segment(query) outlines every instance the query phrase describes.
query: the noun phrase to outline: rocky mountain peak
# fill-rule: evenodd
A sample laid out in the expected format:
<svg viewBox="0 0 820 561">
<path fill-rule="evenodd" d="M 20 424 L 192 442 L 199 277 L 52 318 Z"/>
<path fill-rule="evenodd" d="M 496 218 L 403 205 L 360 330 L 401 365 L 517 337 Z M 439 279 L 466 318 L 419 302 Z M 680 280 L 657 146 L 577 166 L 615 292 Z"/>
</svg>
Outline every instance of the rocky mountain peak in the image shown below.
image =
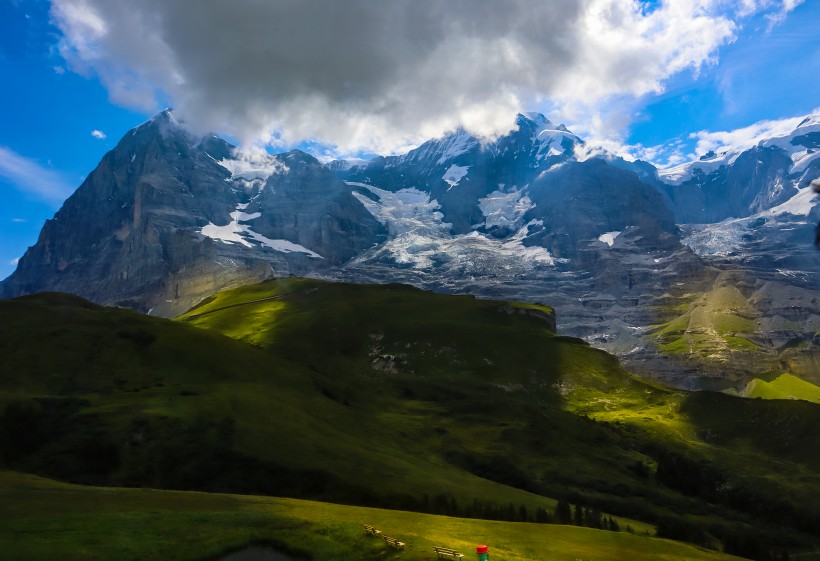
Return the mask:
<svg viewBox="0 0 820 561">
<path fill-rule="evenodd" d="M 820 114 L 812 114 L 807 116 L 798 124 L 797 129 L 811 126 L 820 125 Z"/>
<path fill-rule="evenodd" d="M 647 345 L 642 335 L 655 320 L 651 310 L 658 298 L 670 298 L 708 280 L 706 260 L 718 252 L 728 263 L 735 253 L 753 257 L 756 274 L 774 283 L 783 270 L 807 286 L 816 278 L 816 252 L 798 255 L 784 250 L 803 232 L 815 220 L 813 194 L 802 182 L 818 175 L 817 120 L 807 119 L 793 133 L 730 157 L 722 155 L 693 163 L 676 183 L 646 162 L 629 162 L 605 152 L 576 158 L 579 137 L 540 114 L 519 114 L 518 128 L 490 143 L 460 128 L 403 155 L 325 164 L 299 149 L 280 154 L 238 149 L 214 135 L 194 136 L 167 110 L 126 134 L 41 232 L 39 241 L 21 258 L 17 271 L 0 286 L 3 297 L 47 290 L 68 291 L 96 301 L 167 315 L 178 313 L 219 289 L 266 278 L 296 274 L 372 282 L 403 282 L 444 291 L 555 303 L 561 330 L 617 352 L 630 353 Z M 685 225 L 711 223 L 700 236 Z M 780 216 L 797 216 L 785 229 Z"/>
<path fill-rule="evenodd" d="M 314 156 L 298 149 L 294 149 L 279 155 L 276 157 L 282 162 L 286 164 L 316 166 L 322 166 L 321 162 Z"/>
<path fill-rule="evenodd" d="M 526 112 L 517 114 L 517 121 L 527 120 L 539 124 L 552 125 L 552 122 L 543 114 L 539 112 Z"/>
<path fill-rule="evenodd" d="M 570 130 L 563 124 L 557 125 L 541 113 L 535 112 L 527 112 L 525 113 L 519 113 L 516 118 L 516 125 L 521 129 L 522 127 L 531 130 L 535 129 L 537 135 L 546 131 L 567 133 L 572 134 Z"/>
</svg>

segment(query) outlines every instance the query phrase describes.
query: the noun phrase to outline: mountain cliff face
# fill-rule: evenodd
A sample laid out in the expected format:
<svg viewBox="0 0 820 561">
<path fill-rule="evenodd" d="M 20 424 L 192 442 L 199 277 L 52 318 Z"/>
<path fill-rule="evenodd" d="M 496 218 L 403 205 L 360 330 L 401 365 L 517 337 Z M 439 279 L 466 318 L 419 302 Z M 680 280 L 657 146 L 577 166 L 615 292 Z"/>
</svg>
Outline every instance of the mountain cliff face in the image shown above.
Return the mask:
<svg viewBox="0 0 820 561">
<path fill-rule="evenodd" d="M 581 139 L 538 114 L 519 115 L 515 131 L 494 141 L 481 141 L 462 130 L 426 143 L 404 155 L 324 165 L 300 150 L 278 155 L 243 152 L 217 137 L 195 138 L 167 111 L 127 134 L 47 225 L 0 290 L 5 297 L 47 290 L 69 291 L 103 304 L 114 304 L 164 316 L 178 314 L 219 289 L 272 277 L 294 274 L 368 282 L 404 282 L 440 291 L 547 302 L 556 308 L 559 330 L 619 355 L 630 369 L 683 387 L 740 387 L 758 372 L 781 369 L 805 376 L 818 359 L 820 263 L 811 243 L 813 223 L 820 212 L 808 183 L 820 174 L 818 119 L 808 119 L 790 136 L 768 140 L 742 153 L 714 155 L 668 171 L 606 155 L 584 159 Z M 730 324 L 702 319 L 704 309 L 717 316 L 742 314 L 743 321 Z M 727 282 L 740 291 L 726 300 Z"/>
<path fill-rule="evenodd" d="M 445 222 L 449 223 L 453 234 L 469 234 L 475 224 L 484 221 L 484 215 L 480 207 L 480 200 L 497 191 L 508 192 L 519 191 L 528 185 L 542 172 L 559 163 L 573 159 L 574 148 L 583 142 L 561 125 L 556 126 L 538 113 L 527 116 L 519 115 L 517 122 L 518 129 L 490 144 L 484 144 L 462 129 L 441 139 L 429 141 L 404 155 L 371 160 L 364 165 L 355 166 L 339 175 L 346 180 L 374 185 L 393 191 L 411 188 L 418 188 L 427 192 L 438 202 Z"/>
<path fill-rule="evenodd" d="M 539 275 L 575 271 L 600 279 L 604 272 L 596 265 L 607 262 L 614 248 L 649 253 L 687 252 L 679 242 L 676 222 L 656 189 L 641 181 L 636 174 L 599 159 L 577 161 L 574 149 L 583 142 L 561 125 L 555 125 L 540 115 L 518 116 L 518 130 L 487 145 L 463 131 L 427 143 L 403 156 L 377 159 L 354 167 L 335 166 L 362 202 L 393 234 L 386 244 L 354 260 L 356 265 L 385 262 L 413 269 L 422 277 L 438 272 L 450 263 L 449 256 L 458 254 L 462 277 L 471 270 L 478 275 L 492 268 L 495 281 L 499 281 L 546 267 Z M 492 267 L 509 254 L 514 262 Z M 444 274 L 451 281 L 458 282 L 458 274 Z"/>
<path fill-rule="evenodd" d="M 47 290 L 67 291 L 106 304 L 114 304 L 168 316 L 197 303 L 220 286 L 234 286 L 274 276 L 315 270 L 338 264 L 383 238 L 380 226 L 349 193 L 343 183 L 311 156 L 296 151 L 276 157 L 262 156 L 233 160 L 234 147 L 217 137 L 194 138 L 166 111 L 126 135 L 45 225 L 35 246 L 27 251 L 14 274 L 3 282 L 3 294 L 11 296 Z"/>
<path fill-rule="evenodd" d="M 683 242 L 701 256 L 753 269 L 758 276 L 773 281 L 783 281 L 810 289 L 820 286 L 820 263 L 817 252 L 806 240 L 812 240 L 814 227 L 820 219 L 820 209 L 810 184 L 820 176 L 820 117 L 810 116 L 803 120 L 795 130 L 781 136 L 764 140 L 749 150 L 707 154 L 700 160 L 662 171 L 657 186 L 667 196 L 678 223 L 682 224 Z"/>
<path fill-rule="evenodd" d="M 761 141 L 758 145 L 746 150 L 725 151 L 718 154 L 711 152 L 697 160 L 660 172 L 660 189 L 668 196 L 678 221 L 682 223 L 713 223 L 732 218 L 741 218 L 761 213 L 785 203 L 806 189 L 812 180 L 820 176 L 820 117 L 809 116 L 800 123 L 796 129 L 787 134 Z"/>
</svg>

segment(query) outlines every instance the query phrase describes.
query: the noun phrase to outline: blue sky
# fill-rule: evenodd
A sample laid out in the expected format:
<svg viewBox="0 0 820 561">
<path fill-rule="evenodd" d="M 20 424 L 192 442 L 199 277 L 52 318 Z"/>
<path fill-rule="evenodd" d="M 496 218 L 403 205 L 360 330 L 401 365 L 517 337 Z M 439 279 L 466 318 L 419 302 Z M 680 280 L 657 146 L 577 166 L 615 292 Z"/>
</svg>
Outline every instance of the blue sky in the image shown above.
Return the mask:
<svg viewBox="0 0 820 561">
<path fill-rule="evenodd" d="M 304 99 L 271 96 L 272 101 L 237 98 L 238 108 L 227 105 L 219 112 L 204 114 L 197 104 L 212 106 L 214 99 L 231 98 L 231 90 L 221 90 L 200 73 L 184 74 L 185 89 L 177 88 L 179 68 L 156 63 L 157 53 L 143 60 L 123 53 L 128 43 L 115 43 L 117 22 L 107 15 L 102 3 L 95 14 L 79 14 L 72 0 L 56 1 L 62 11 L 57 14 L 47 0 L 7 0 L 0 3 L 0 70 L 4 81 L 0 95 L 0 279 L 14 271 L 15 262 L 37 238 L 39 230 L 125 132 L 149 118 L 166 103 L 172 103 L 209 128 L 262 144 L 272 139 L 272 129 L 281 125 L 280 141 L 270 150 L 285 149 L 289 145 L 329 146 L 328 150 L 351 154 L 385 147 L 391 151 L 441 131 L 428 123 L 463 124 L 481 132 L 496 104 L 508 109 L 525 100 L 529 109 L 566 113 L 583 136 L 608 136 L 630 153 L 664 162 L 671 156 L 686 157 L 694 151 L 695 141 L 689 134 L 699 131 L 732 131 L 763 120 L 776 120 L 809 113 L 820 106 L 820 0 L 807 0 L 785 13 L 776 0 L 745 2 L 758 8 L 730 14 L 734 27 L 730 40 L 716 36 L 707 54 L 690 53 L 681 70 L 636 77 L 615 86 L 606 96 L 584 98 L 575 90 L 562 90 L 558 82 L 530 80 L 509 88 L 500 88 L 496 98 L 470 100 L 474 105 L 451 107 L 439 99 L 417 99 L 421 106 L 443 104 L 442 110 L 459 117 L 453 122 L 433 113 L 413 131 L 413 110 L 404 121 L 395 107 L 387 120 L 371 121 L 350 109 L 375 103 L 348 83 L 341 94 L 316 80 L 308 71 L 299 75 L 294 91 L 317 82 L 318 94 Z M 190 49 L 158 33 L 152 42 L 160 53 L 170 52 L 183 69 L 198 67 L 198 60 L 185 58 Z M 319 129 L 304 119 L 289 121 L 278 113 L 303 105 L 314 114 L 321 114 L 317 107 L 328 108 L 323 127 L 333 120 L 339 130 Z M 394 136 L 368 137 L 344 146 L 338 141 L 363 125 L 384 126 Z M 580 82 L 589 74 L 582 55 L 561 70 L 562 75 Z M 376 78 L 373 85 L 389 100 L 391 87 L 404 87 L 399 76 L 394 86 Z M 263 131 L 218 124 L 244 121 L 268 123 Z M 473 91 L 482 75 L 471 76 L 462 65 L 458 72 Z M 642 6 L 644 13 L 659 12 L 666 2 L 648 2 Z M 633 0 L 588 0 L 603 5 L 630 4 Z M 554 60 L 547 49 L 533 53 L 533 60 Z M 256 80 L 262 72 L 254 68 L 236 79 Z M 162 10 L 163 4 L 146 0 L 143 15 L 150 9 Z M 366 76 L 366 68 L 353 65 L 344 72 Z M 94 34 L 100 28 L 106 30 L 86 45 L 82 33 Z M 277 67 L 274 84 L 290 79 Z M 646 91 L 646 81 L 657 80 L 660 87 Z M 681 57 L 679 51 L 670 51 L 669 65 Z M 400 64 L 403 54 L 396 48 L 393 64 Z M 259 110 L 266 119 L 257 119 L 249 107 Z M 310 59 L 312 65 L 322 60 L 322 52 Z M 537 37 L 521 41 L 530 49 Z M 721 33 L 721 28 L 714 26 L 702 32 Z M 453 44 L 447 44 L 434 54 L 438 57 Z M 258 90 L 271 89 L 268 83 L 258 83 Z M 338 114 L 354 115 L 347 120 L 334 117 Z M 172 22 L 176 14 L 159 14 Z M 452 75 L 452 69 L 442 68 L 443 74 Z M 314 99 L 326 95 L 320 106 Z M 497 82 L 506 78 L 500 69 Z"/>
<path fill-rule="evenodd" d="M 769 21 L 762 15 L 747 21 L 735 42 L 725 46 L 718 51 L 716 64 L 704 68 L 698 76 L 685 71 L 666 82 L 665 93 L 646 97 L 639 117 L 630 128 L 628 141 L 648 146 L 667 143 L 676 138 L 686 140 L 691 132 L 703 130 L 735 130 L 763 120 L 774 120 L 807 114 L 820 107 L 820 17 L 820 2 L 810 0 L 799 6 L 780 24 L 768 29 Z"/>
</svg>

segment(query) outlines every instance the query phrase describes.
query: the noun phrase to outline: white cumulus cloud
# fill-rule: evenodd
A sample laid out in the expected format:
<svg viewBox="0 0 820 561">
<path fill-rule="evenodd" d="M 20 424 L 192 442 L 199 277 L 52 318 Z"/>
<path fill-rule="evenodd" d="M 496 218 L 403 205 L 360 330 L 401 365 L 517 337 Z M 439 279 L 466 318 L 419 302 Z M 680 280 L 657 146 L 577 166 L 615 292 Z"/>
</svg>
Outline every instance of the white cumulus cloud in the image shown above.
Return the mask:
<svg viewBox="0 0 820 561">
<path fill-rule="evenodd" d="M 697 141 L 695 149 L 696 155 L 700 156 L 711 151 L 718 152 L 722 151 L 737 152 L 753 147 L 765 139 L 786 135 L 795 129 L 806 116 L 795 117 L 776 120 L 763 120 L 748 126 L 730 131 L 711 131 L 703 130 L 691 134 L 691 138 Z M 811 113 L 820 115 L 820 106 Z"/>
<path fill-rule="evenodd" d="M 532 109 L 558 109 L 571 121 L 589 121 L 608 100 L 662 91 L 666 78 L 683 71 L 695 72 L 715 59 L 719 47 L 735 39 L 739 19 L 763 10 L 781 15 L 796 6 L 799 0 L 669 0 L 653 4 L 637 0 L 507 0 L 397 0 L 375 3 L 370 0 L 253 0 L 177 2 L 162 0 L 52 0 L 52 17 L 63 34 L 59 50 L 74 71 L 98 74 L 115 102 L 143 110 L 158 108 L 168 99 L 189 126 L 231 134 L 245 144 L 287 145 L 308 139 L 331 146 L 337 152 L 397 152 L 462 125 L 477 135 L 492 136 L 512 129 L 516 112 Z M 605 114 L 598 128 L 617 126 L 618 118 Z"/>
<path fill-rule="evenodd" d="M 95 129 L 90 132 L 91 136 L 97 139 L 102 140 L 107 138 L 107 135 L 103 132 L 99 130 Z"/>
</svg>

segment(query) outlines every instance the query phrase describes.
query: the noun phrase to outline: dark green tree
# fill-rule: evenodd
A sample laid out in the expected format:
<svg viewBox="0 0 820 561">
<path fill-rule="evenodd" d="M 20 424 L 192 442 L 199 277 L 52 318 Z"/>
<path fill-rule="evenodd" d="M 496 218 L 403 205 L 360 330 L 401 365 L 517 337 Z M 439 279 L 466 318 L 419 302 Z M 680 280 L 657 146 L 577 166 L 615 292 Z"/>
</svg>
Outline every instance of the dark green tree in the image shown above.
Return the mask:
<svg viewBox="0 0 820 561">
<path fill-rule="evenodd" d="M 559 500 L 555 510 L 555 517 L 559 524 L 572 524 L 572 517 L 571 506 L 565 499 Z"/>
<path fill-rule="evenodd" d="M 539 507 L 536 511 L 534 521 L 537 523 L 550 523 L 550 517 L 547 511 L 543 507 Z"/>
<path fill-rule="evenodd" d="M 588 526 L 592 528 L 605 529 L 602 512 L 599 509 L 595 508 L 593 509 L 589 509 L 587 513 L 588 521 Z"/>
<path fill-rule="evenodd" d="M 584 526 L 585 520 L 585 515 L 584 508 L 580 505 L 575 505 L 573 517 L 573 523 L 577 526 Z"/>
</svg>

